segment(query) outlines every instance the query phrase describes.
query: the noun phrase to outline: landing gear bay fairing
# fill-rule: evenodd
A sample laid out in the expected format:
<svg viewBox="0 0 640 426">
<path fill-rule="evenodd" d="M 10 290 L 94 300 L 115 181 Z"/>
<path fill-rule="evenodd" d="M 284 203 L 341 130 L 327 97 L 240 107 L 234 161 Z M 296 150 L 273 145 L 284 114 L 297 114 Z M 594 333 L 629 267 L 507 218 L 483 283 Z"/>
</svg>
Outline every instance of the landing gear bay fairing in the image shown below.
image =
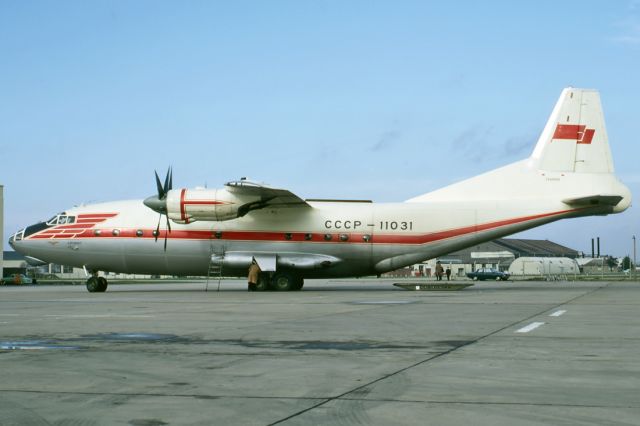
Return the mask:
<svg viewBox="0 0 640 426">
<path fill-rule="evenodd" d="M 258 289 L 300 290 L 305 278 L 355 277 L 380 274 L 480 243 L 562 219 L 622 212 L 630 206 L 631 194 L 627 187 L 616 179 L 598 92 L 593 90 L 566 88 L 562 93 L 530 157 L 526 159 L 400 203 L 303 199 L 287 190 L 274 188 L 245 180 L 229 182 L 221 189 L 173 189 L 172 171 L 168 172 L 163 183 L 156 174 L 157 193 L 143 200 L 121 201 L 79 206 L 17 232 L 9 240 L 10 245 L 33 263 L 53 263 L 86 268 L 90 276 L 86 285 L 90 292 L 106 291 L 107 281 L 100 271 L 175 276 L 245 276 L 253 259 L 257 260 L 262 272 Z"/>
</svg>

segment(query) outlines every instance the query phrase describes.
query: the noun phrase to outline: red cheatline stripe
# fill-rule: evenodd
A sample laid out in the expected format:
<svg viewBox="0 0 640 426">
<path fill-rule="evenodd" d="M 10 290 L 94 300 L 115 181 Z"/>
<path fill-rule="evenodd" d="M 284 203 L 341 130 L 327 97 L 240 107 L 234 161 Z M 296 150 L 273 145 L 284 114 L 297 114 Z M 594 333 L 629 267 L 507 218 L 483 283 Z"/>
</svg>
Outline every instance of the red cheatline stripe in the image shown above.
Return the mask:
<svg viewBox="0 0 640 426">
<path fill-rule="evenodd" d="M 510 219 L 483 224 L 470 226 L 428 234 L 418 235 L 393 235 L 395 234 L 374 235 L 373 241 L 377 243 L 416 244 L 422 244 L 441 240 L 459 236 L 475 232 L 488 230 L 515 224 L 563 214 L 573 212 L 576 210 L 565 210 L 563 211 L 555 212 Z"/>
<path fill-rule="evenodd" d="M 84 214 L 80 214 L 78 215 L 78 219 L 87 219 L 91 218 L 100 219 L 110 218 L 118 215 L 118 213 L 88 213 Z"/>
<path fill-rule="evenodd" d="M 566 210 L 497 221 L 427 234 L 416 235 L 388 234 L 374 234 L 369 242 L 379 244 L 407 244 L 418 245 L 442 240 L 476 232 L 499 228 L 505 226 L 576 212 L 578 210 Z M 309 241 L 305 238 L 306 234 L 302 232 L 288 233 L 282 231 L 278 232 L 243 231 L 222 231 L 222 240 L 250 241 L 294 242 L 351 243 L 367 244 L 363 239 L 364 233 L 343 233 L 349 236 L 349 240 L 345 242 L 340 241 L 339 237 L 342 233 L 326 233 L 332 235 L 332 239 L 327 241 L 324 237 L 325 233 L 312 233 L 312 237 Z M 93 230 L 86 230 L 78 234 L 75 238 L 153 238 L 152 229 L 143 229 L 143 237 L 136 237 L 136 229 L 119 229 L 119 235 L 114 236 L 111 229 L 102 229 L 100 235 L 96 236 Z M 171 239 L 209 240 L 215 238 L 215 232 L 203 230 L 174 230 L 166 236 Z M 28 238 L 34 238 L 67 237 L 59 234 L 49 235 L 41 233 Z M 158 238 L 164 238 L 166 230 L 161 230 Z M 292 238 L 286 239 L 287 234 Z"/>
<path fill-rule="evenodd" d="M 89 228 L 95 224 L 96 223 L 75 223 L 77 224 L 67 225 L 60 225 L 55 228 L 56 229 L 84 229 Z"/>
</svg>

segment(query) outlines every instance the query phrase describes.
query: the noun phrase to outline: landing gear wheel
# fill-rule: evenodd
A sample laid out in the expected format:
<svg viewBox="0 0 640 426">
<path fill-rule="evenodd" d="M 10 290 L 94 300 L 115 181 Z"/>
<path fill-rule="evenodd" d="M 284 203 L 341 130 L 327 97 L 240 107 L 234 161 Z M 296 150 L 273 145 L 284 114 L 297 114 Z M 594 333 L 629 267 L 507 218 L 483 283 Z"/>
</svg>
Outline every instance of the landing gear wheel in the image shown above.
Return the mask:
<svg viewBox="0 0 640 426">
<path fill-rule="evenodd" d="M 286 272 L 277 272 L 273 277 L 271 283 L 271 288 L 276 291 L 290 291 L 295 289 L 296 278 L 293 274 Z"/>
<path fill-rule="evenodd" d="M 107 288 L 108 284 L 106 278 L 102 277 L 98 277 L 98 292 L 105 292 Z"/>
<path fill-rule="evenodd" d="M 269 278 L 267 274 L 260 274 L 258 282 L 255 286 L 255 291 L 265 291 L 269 290 Z"/>
<path fill-rule="evenodd" d="M 86 281 L 86 287 L 89 292 L 105 292 L 107 288 L 108 284 L 107 280 L 104 277 L 92 276 Z"/>
<path fill-rule="evenodd" d="M 98 277 L 94 276 L 92 276 L 87 280 L 86 285 L 86 287 L 89 292 L 99 292 L 100 285 L 99 282 Z"/>
</svg>

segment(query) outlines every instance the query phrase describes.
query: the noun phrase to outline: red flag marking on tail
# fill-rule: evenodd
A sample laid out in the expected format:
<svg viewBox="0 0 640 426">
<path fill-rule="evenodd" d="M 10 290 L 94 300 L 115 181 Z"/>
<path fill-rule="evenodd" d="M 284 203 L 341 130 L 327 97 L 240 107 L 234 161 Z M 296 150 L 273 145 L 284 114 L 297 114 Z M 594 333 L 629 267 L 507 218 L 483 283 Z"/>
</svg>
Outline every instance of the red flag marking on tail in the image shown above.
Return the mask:
<svg viewBox="0 0 640 426">
<path fill-rule="evenodd" d="M 553 135 L 552 140 L 556 139 L 565 140 L 575 140 L 579 144 L 591 144 L 595 131 L 595 129 L 587 129 L 585 125 L 567 124 L 558 124 Z"/>
</svg>

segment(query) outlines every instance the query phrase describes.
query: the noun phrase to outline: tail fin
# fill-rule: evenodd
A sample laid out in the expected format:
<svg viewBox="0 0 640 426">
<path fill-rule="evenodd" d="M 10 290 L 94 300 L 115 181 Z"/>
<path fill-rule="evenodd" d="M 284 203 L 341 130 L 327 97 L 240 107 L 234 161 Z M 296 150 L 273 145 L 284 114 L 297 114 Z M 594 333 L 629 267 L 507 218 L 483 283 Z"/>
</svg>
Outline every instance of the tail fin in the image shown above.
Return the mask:
<svg viewBox="0 0 640 426">
<path fill-rule="evenodd" d="M 538 169 L 547 171 L 566 172 L 599 173 L 613 173 L 614 169 L 602 112 L 599 93 L 595 90 L 571 88 L 565 88 L 562 93 L 536 145 L 531 157 Z"/>
<path fill-rule="evenodd" d="M 613 212 L 621 212 L 630 206 L 631 193 L 615 176 L 599 95 L 596 90 L 566 88 L 562 92 L 532 154 L 528 159 L 516 162 L 431 192 L 406 200 L 410 202 L 471 201 L 485 201 L 489 199 L 534 199 L 559 198 L 564 204 L 579 206 L 613 206 Z M 486 189 L 492 188 L 489 194 Z M 567 176 L 551 176 L 555 174 Z"/>
</svg>

